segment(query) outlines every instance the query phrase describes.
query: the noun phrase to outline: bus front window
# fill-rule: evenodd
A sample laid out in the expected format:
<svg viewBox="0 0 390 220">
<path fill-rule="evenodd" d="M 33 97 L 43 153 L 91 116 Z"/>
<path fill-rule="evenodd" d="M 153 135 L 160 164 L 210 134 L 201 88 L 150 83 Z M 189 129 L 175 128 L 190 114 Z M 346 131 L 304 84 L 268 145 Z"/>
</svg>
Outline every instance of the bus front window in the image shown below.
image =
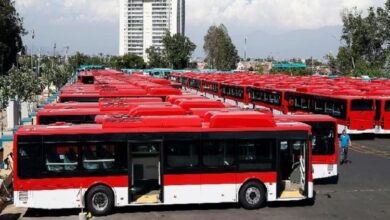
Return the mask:
<svg viewBox="0 0 390 220">
<path fill-rule="evenodd" d="M 334 129 L 330 128 L 322 128 L 318 129 L 313 129 L 312 145 L 312 149 L 313 155 L 330 155 L 334 153 L 334 140 L 335 142 L 334 135 Z"/>
</svg>

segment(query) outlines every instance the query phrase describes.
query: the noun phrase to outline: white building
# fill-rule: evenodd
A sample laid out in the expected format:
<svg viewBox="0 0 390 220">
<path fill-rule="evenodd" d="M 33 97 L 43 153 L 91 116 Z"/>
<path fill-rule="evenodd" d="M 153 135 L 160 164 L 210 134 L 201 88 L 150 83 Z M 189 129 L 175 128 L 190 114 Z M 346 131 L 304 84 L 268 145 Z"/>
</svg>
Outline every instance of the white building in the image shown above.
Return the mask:
<svg viewBox="0 0 390 220">
<path fill-rule="evenodd" d="M 122 55 L 129 53 L 135 54 L 140 56 L 147 60 L 146 49 L 152 46 L 162 47 L 162 39 L 166 31 L 169 30 L 171 34 L 179 33 L 184 34 L 185 32 L 185 0 L 120 0 L 120 37 L 119 54 Z"/>
</svg>

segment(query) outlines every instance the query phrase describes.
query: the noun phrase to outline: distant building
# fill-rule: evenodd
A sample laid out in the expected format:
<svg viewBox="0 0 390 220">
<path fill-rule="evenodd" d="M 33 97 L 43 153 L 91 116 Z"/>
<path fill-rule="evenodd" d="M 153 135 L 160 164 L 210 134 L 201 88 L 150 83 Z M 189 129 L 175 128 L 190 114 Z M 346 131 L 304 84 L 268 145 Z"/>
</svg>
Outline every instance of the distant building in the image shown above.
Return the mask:
<svg viewBox="0 0 390 220">
<path fill-rule="evenodd" d="M 252 60 L 248 61 L 240 61 L 237 65 L 237 70 L 242 71 L 249 71 L 247 70 L 254 69 L 252 70 L 257 71 L 261 68 L 262 69 L 264 73 L 268 73 L 272 68 L 272 62 L 263 61 L 255 60 Z"/>
<path fill-rule="evenodd" d="M 162 47 L 162 39 L 167 30 L 172 34 L 180 33 L 185 34 L 185 0 L 120 0 L 120 26 L 119 49 L 119 54 L 123 55 L 127 53 L 131 53 L 142 57 L 147 61 L 146 50 L 151 46 Z"/>
</svg>

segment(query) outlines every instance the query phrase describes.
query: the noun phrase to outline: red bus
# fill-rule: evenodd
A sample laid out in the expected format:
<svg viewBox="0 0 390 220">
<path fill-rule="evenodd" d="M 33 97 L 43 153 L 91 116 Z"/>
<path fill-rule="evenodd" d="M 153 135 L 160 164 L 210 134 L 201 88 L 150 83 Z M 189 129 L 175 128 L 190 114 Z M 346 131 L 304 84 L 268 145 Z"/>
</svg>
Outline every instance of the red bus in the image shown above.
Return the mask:
<svg viewBox="0 0 390 220">
<path fill-rule="evenodd" d="M 238 106 L 239 104 L 239 102 L 245 104 L 243 105 L 248 105 L 249 103 L 249 99 L 247 91 L 247 87 L 246 85 L 232 84 L 225 83 L 221 83 L 220 87 L 221 91 L 221 96 L 224 100 L 225 101 L 230 104 L 234 104 Z M 229 102 L 229 100 L 233 100 L 235 102 Z"/>
<path fill-rule="evenodd" d="M 151 88 L 146 90 L 142 89 L 134 89 L 126 91 L 110 91 L 90 92 L 86 93 L 82 92 L 71 92 L 61 93 L 59 97 L 59 102 L 98 102 L 100 98 L 136 98 L 140 97 L 143 98 L 147 97 L 158 98 L 162 98 L 164 101 L 166 96 L 171 95 L 180 95 L 182 94 L 180 90 L 172 88 L 167 88 L 164 87 L 160 88 Z"/>
<path fill-rule="evenodd" d="M 249 98 L 249 102 L 253 104 L 254 106 L 258 105 L 266 107 L 272 110 L 276 110 L 284 114 L 288 114 L 288 107 L 287 109 L 288 104 L 285 98 L 285 94 L 286 90 L 278 89 L 263 88 L 255 87 L 248 87 L 247 91 Z"/>
<path fill-rule="evenodd" d="M 313 175 L 313 179 L 322 179 L 326 178 L 331 180 L 335 183 L 339 182 L 338 181 L 338 160 L 339 144 L 337 126 L 337 120 L 331 117 L 326 115 L 308 114 L 295 114 L 291 115 L 281 115 L 275 116 L 276 121 L 281 121 L 288 122 L 286 121 L 301 122 L 310 125 L 312 129 L 312 153 Z"/>
<path fill-rule="evenodd" d="M 145 117 L 116 120 L 112 118 L 100 124 L 78 125 L 23 126 L 18 129 L 14 137 L 14 202 L 17 207 L 52 209 L 75 208 L 85 207 L 95 215 L 104 215 L 110 213 L 114 206 L 163 205 L 238 202 L 245 208 L 250 209 L 260 208 L 268 201 L 284 201 L 313 199 L 313 187 L 311 165 L 311 134 L 309 125 L 298 123 L 275 123 L 273 118 L 258 112 L 241 112 L 213 113 L 205 124 L 198 116 Z"/>
<path fill-rule="evenodd" d="M 140 98 L 140 100 L 120 99 L 113 99 L 112 103 L 108 99 L 102 100 L 96 108 L 78 108 L 86 103 L 78 103 L 81 105 L 77 105 L 71 102 L 72 105 L 68 107 L 60 109 L 61 108 L 45 108 L 38 111 L 36 117 L 37 123 L 35 124 L 42 125 L 46 125 L 61 122 L 76 124 L 91 123 L 95 123 L 95 117 L 98 115 L 116 115 L 137 116 L 139 111 L 150 112 L 154 108 L 165 108 L 164 112 L 170 112 L 180 114 L 178 113 L 184 112 L 184 110 L 176 106 L 175 110 L 172 104 L 165 102 L 161 102 L 161 99 L 145 98 Z M 150 101 L 154 101 L 156 100 L 160 102 L 147 102 Z M 58 103 L 61 104 L 65 104 L 63 106 L 68 103 Z M 145 102 L 138 102 L 143 100 Z M 167 113 L 160 113 L 163 114 L 169 114 Z"/>
<path fill-rule="evenodd" d="M 63 122 L 75 124 L 95 123 L 95 116 L 102 114 L 127 114 L 129 110 L 123 111 L 117 111 L 107 112 L 103 113 L 99 108 L 68 108 L 64 109 L 42 109 L 37 112 L 36 117 L 36 125 L 46 125 L 53 124 L 59 122 Z"/>
<path fill-rule="evenodd" d="M 375 98 L 375 133 L 378 134 L 389 134 L 390 132 L 390 96 L 381 96 Z"/>
<path fill-rule="evenodd" d="M 378 134 L 389 134 L 390 132 L 390 90 L 388 90 L 381 88 L 377 88 L 379 89 L 374 89 L 371 91 L 367 92 L 367 95 L 375 99 L 375 133 Z"/>
<path fill-rule="evenodd" d="M 309 94 L 294 92 L 287 92 L 285 97 L 288 102 L 289 110 L 290 112 L 301 111 L 329 115 L 337 119 L 338 125 L 338 132 L 341 133 L 344 129 L 351 134 L 374 133 L 374 121 L 375 113 L 374 100 L 366 96 L 329 94 Z"/>
</svg>

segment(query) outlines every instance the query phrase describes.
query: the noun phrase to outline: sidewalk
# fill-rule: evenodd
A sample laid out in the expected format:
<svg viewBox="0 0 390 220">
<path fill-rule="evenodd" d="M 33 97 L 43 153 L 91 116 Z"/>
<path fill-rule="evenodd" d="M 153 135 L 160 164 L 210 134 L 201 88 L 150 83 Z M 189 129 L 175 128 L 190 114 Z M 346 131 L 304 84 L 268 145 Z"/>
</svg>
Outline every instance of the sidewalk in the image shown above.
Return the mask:
<svg viewBox="0 0 390 220">
<path fill-rule="evenodd" d="M 27 208 L 17 208 L 12 204 L 10 204 L 5 207 L 5 208 L 0 214 L 0 220 L 15 220 L 22 219 L 27 210 Z"/>
</svg>

